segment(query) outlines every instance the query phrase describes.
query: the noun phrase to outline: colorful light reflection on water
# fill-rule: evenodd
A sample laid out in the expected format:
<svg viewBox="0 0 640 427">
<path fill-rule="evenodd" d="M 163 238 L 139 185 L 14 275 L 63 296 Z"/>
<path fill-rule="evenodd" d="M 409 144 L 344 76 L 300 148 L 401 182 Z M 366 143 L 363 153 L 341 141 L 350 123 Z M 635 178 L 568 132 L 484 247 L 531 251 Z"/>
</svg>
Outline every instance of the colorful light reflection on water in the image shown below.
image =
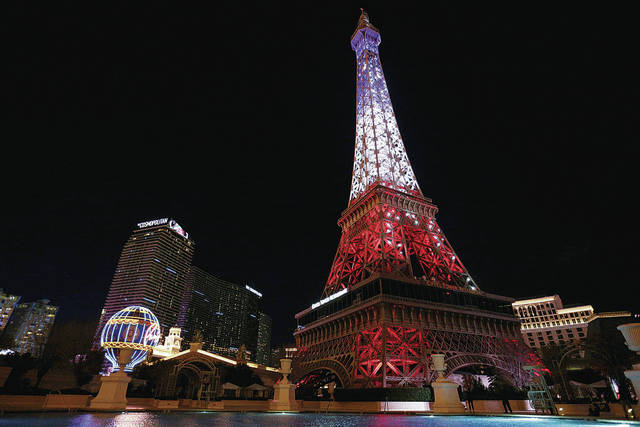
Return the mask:
<svg viewBox="0 0 640 427">
<path fill-rule="evenodd" d="M 477 427 L 515 427 L 535 425 L 559 427 L 598 426 L 608 425 L 621 427 L 640 424 L 636 422 L 581 420 L 525 416 L 511 416 L 507 417 L 497 416 L 443 416 L 421 415 L 373 415 L 292 413 L 180 412 L 165 414 L 141 412 L 127 412 L 123 413 L 93 413 L 71 414 L 48 413 L 44 414 L 6 414 L 0 421 L 0 425 L 20 427 L 31 426 L 64 427 L 148 427 L 152 426 L 171 427 L 178 425 L 194 427 L 203 426 L 218 426 L 222 427 L 241 426 L 330 427 L 359 427 L 364 426 L 389 427 L 431 426 L 436 427 L 464 426 Z"/>
</svg>

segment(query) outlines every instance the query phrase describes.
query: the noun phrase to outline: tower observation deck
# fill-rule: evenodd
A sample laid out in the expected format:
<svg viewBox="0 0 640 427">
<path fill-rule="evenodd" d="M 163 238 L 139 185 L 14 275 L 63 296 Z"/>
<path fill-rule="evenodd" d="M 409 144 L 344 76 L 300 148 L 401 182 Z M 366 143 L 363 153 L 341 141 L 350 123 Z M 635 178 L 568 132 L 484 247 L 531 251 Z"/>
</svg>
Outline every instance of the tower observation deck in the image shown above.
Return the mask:
<svg viewBox="0 0 640 427">
<path fill-rule="evenodd" d="M 345 387 L 372 387 L 417 386 L 429 383 L 435 374 L 429 369 L 430 353 L 437 352 L 447 354 L 448 373 L 470 365 L 491 365 L 505 372 L 518 384 L 526 382 L 530 376 L 522 368 L 536 358 L 521 341 L 519 320 L 514 316 L 511 308 L 512 298 L 490 294 L 479 289 L 434 218 L 439 209 L 422 192 L 410 163 L 397 123 L 379 57 L 380 33 L 363 10 L 351 39 L 351 46 L 356 56 L 356 114 L 354 163 L 348 205 L 337 222 L 342 231 L 336 254 L 319 302 L 297 314 L 298 328 L 294 334 L 298 351 L 294 364 L 293 376 L 303 389 L 311 390 L 333 380 Z"/>
</svg>

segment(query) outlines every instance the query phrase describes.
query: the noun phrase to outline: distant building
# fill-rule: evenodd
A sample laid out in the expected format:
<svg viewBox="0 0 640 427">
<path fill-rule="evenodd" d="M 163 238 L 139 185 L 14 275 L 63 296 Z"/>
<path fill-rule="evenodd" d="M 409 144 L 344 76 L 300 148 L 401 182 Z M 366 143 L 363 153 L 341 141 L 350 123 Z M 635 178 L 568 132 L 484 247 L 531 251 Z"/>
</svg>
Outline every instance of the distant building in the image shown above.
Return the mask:
<svg viewBox="0 0 640 427">
<path fill-rule="evenodd" d="M 293 359 L 298 350 L 296 347 L 295 343 L 290 343 L 283 345 L 275 346 L 271 351 L 271 366 L 276 367 L 280 367 L 280 359 L 284 358 L 288 358 Z"/>
<path fill-rule="evenodd" d="M 622 350 L 628 349 L 625 343 L 624 337 L 621 332 L 617 330 L 617 326 L 622 324 L 639 322 L 640 315 L 634 315 L 627 311 L 619 311 L 617 312 L 608 312 L 594 313 L 588 320 L 589 324 L 586 342 L 589 344 L 598 344 L 606 342 L 610 346 L 615 346 Z"/>
<path fill-rule="evenodd" d="M 564 308 L 562 302 L 558 295 L 536 298 L 516 301 L 512 303 L 514 313 L 521 319 L 521 332 L 525 343 L 532 348 L 539 348 L 551 345 L 563 345 L 575 342 L 584 342 L 587 336 L 588 320 L 594 313 L 592 305 L 586 305 Z"/>
<path fill-rule="evenodd" d="M 29 353 L 35 357 L 39 357 L 43 351 L 53 326 L 58 309 L 58 307 L 49 304 L 49 300 L 42 299 L 35 302 L 18 304 L 4 331 L 3 338 L 3 342 L 16 352 L 22 354 Z"/>
<path fill-rule="evenodd" d="M 271 360 L 271 340 L 272 318 L 265 313 L 261 311 L 258 317 L 258 324 L 257 345 L 256 362 L 266 366 L 270 366 Z"/>
<path fill-rule="evenodd" d="M 153 356 L 162 357 L 169 357 L 174 355 L 180 352 L 182 344 L 183 339 L 181 336 L 181 328 L 177 327 L 171 327 L 169 333 L 169 334 L 165 336 L 162 344 L 159 343 L 153 350 Z"/>
<path fill-rule="evenodd" d="M 9 294 L 4 292 L 5 291 L 0 287 L 0 335 L 5 328 L 21 297 L 19 296 Z"/>
<path fill-rule="evenodd" d="M 198 329 L 202 333 L 206 350 L 228 357 L 235 358 L 237 352 L 241 345 L 245 345 L 248 359 L 256 362 L 258 354 L 258 345 L 260 306 L 262 294 L 251 287 L 225 280 L 210 274 L 198 267 L 192 266 L 189 279 L 190 298 L 188 302 L 183 335 L 187 343 Z"/>
<path fill-rule="evenodd" d="M 194 252 L 195 244 L 176 221 L 165 218 L 139 223 L 123 247 L 101 315 L 94 343 L 98 347 L 100 333 L 107 320 L 119 310 L 131 305 L 139 305 L 149 308 L 158 318 L 164 334 L 173 326 L 183 326 L 186 309 L 185 300 L 187 294 L 189 269 Z"/>
</svg>

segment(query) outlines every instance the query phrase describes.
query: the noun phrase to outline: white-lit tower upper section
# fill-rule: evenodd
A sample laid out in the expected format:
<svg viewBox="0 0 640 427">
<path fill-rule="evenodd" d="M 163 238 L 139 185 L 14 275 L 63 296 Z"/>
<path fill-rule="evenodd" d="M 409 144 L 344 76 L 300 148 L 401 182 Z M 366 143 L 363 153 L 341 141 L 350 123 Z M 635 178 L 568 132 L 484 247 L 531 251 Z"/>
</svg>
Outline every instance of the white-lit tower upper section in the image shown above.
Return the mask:
<svg viewBox="0 0 640 427">
<path fill-rule="evenodd" d="M 363 11 L 359 19 L 358 25 L 351 39 L 351 45 L 356 54 L 357 62 L 356 127 L 356 135 L 353 174 L 349 201 L 349 205 L 371 187 L 378 184 L 413 195 L 422 195 L 421 191 L 411 166 L 399 131 L 379 57 L 378 46 L 381 41 L 380 33 L 369 21 L 368 15 Z"/>
</svg>

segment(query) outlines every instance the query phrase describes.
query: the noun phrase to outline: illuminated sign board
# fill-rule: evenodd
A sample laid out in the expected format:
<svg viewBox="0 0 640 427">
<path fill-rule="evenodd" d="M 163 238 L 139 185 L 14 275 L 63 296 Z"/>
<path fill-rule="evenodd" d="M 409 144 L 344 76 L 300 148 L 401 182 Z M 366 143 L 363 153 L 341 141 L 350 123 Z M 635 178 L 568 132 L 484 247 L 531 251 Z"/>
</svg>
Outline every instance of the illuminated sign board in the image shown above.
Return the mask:
<svg viewBox="0 0 640 427">
<path fill-rule="evenodd" d="M 168 218 L 164 218 L 162 219 L 158 219 L 139 223 L 136 225 L 140 228 L 144 228 L 152 226 L 160 225 L 165 224 L 168 222 Z"/>
<path fill-rule="evenodd" d="M 345 289 L 333 294 L 328 297 L 323 299 L 316 303 L 312 304 L 311 308 L 314 309 L 328 302 L 345 294 L 349 291 L 346 287 Z"/>
<path fill-rule="evenodd" d="M 172 220 L 170 221 L 169 222 L 169 228 L 171 228 L 171 229 L 185 238 L 188 239 L 188 233 L 183 229 L 179 225 L 176 221 Z"/>
<path fill-rule="evenodd" d="M 256 290 L 246 285 L 245 284 L 246 289 L 259 296 L 260 297 L 262 297 L 262 294 Z"/>
<path fill-rule="evenodd" d="M 170 220 L 167 218 L 162 218 L 160 219 L 152 220 L 139 223 L 137 225 L 139 229 L 155 226 L 168 224 L 169 228 L 173 230 L 173 231 L 187 239 L 188 239 L 188 233 L 174 220 Z"/>
</svg>

